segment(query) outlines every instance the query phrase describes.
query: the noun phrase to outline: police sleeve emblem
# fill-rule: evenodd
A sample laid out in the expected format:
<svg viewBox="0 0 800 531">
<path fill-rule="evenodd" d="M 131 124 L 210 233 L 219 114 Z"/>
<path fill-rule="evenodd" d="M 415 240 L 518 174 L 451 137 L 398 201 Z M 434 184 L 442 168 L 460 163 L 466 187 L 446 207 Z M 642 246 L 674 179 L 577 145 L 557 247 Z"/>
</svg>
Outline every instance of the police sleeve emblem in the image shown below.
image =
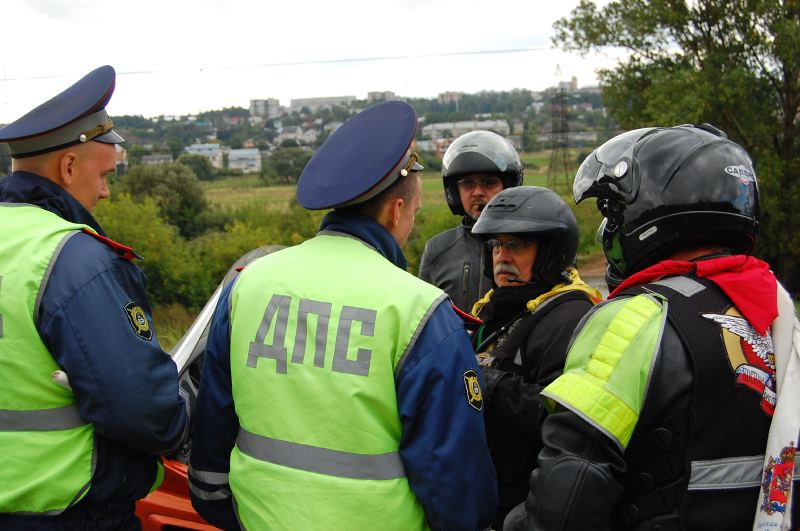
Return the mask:
<svg viewBox="0 0 800 531">
<path fill-rule="evenodd" d="M 466 371 L 463 376 L 468 404 L 476 410 L 481 411 L 483 406 L 483 401 L 482 392 L 477 373 L 471 369 Z"/>
<path fill-rule="evenodd" d="M 149 341 L 152 337 L 152 331 L 144 311 L 141 307 L 133 302 L 129 302 L 124 308 L 125 312 L 134 331 L 139 337 Z"/>
</svg>

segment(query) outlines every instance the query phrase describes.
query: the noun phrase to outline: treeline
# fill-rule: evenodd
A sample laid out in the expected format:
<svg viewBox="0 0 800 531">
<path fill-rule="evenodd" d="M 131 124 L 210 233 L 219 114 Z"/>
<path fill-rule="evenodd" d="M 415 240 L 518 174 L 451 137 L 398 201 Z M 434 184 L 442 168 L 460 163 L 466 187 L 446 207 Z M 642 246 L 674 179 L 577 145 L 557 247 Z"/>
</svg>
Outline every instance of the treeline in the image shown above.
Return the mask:
<svg viewBox="0 0 800 531">
<path fill-rule="evenodd" d="M 267 244 L 296 245 L 316 235 L 324 212 L 304 210 L 293 198 L 286 205 L 275 202 L 255 202 L 235 209 L 212 206 L 207 201 L 202 184 L 189 166 L 181 162 L 154 166 L 138 166 L 112 183 L 111 198 L 98 204 L 93 213 L 112 239 L 132 246 L 143 259 L 139 264 L 147 276 L 148 294 L 154 305 L 180 304 L 192 311 L 199 310 L 235 260 L 250 250 Z M 418 213 L 414 229 L 404 250 L 411 273 L 416 273 L 425 242 L 432 236 L 457 224 L 460 219 L 451 213 L 443 201 L 439 206 L 429 206 Z M 585 204 L 574 208 L 582 231 L 580 253 L 599 251 L 592 238 L 599 223 L 599 216 L 592 205 Z"/>
<path fill-rule="evenodd" d="M 265 244 L 295 245 L 316 233 L 321 217 L 319 213 L 307 211 L 295 203 L 277 209 L 255 204 L 233 211 L 213 207 L 208 204 L 199 181 L 190 168 L 178 162 L 157 166 L 139 166 L 113 184 L 111 199 L 99 203 L 93 213 L 112 239 L 132 246 L 143 259 L 139 264 L 147 276 L 148 294 L 154 304 L 180 304 L 194 310 L 201 308 L 231 264 L 244 253 Z"/>
</svg>

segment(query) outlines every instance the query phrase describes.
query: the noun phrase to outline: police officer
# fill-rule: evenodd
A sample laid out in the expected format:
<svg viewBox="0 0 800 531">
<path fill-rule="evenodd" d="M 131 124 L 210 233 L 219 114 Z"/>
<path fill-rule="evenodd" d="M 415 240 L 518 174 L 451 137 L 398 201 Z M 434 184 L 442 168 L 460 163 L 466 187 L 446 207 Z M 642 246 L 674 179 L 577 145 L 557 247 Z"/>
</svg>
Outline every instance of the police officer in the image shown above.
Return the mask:
<svg viewBox="0 0 800 531">
<path fill-rule="evenodd" d="M 496 501 L 494 471 L 485 441 L 479 371 L 464 327 L 442 291 L 408 274 L 401 246 L 406 242 L 421 202 L 418 156 L 410 151 L 417 125 L 414 109 L 396 100 L 369 107 L 349 120 L 326 140 L 304 169 L 297 186 L 298 202 L 307 209 L 329 209 L 315 238 L 252 262 L 222 295 L 211 327 L 196 415 L 189 475 L 193 505 L 210 523 L 227 528 L 276 529 L 478 529 L 490 524 Z"/>
<path fill-rule="evenodd" d="M 573 184 L 576 202 L 595 196 L 605 220 L 601 233 L 612 291 L 609 302 L 599 305 L 585 320 L 572 343 L 563 375 L 541 392 L 557 409 L 544 420 L 539 468 L 532 475 L 527 527 L 533 529 L 751 529 L 755 518 L 777 522 L 756 524 L 758 528 L 779 528 L 789 495 L 798 429 L 797 401 L 786 404 L 785 393 L 797 392 L 784 378 L 789 364 L 794 317 L 792 304 L 765 263 L 751 256 L 756 242 L 758 195 L 755 172 L 748 153 L 713 126 L 705 125 L 638 129 L 613 138 L 592 153 L 581 165 Z M 767 447 L 772 418 L 781 410 L 788 412 L 791 422 L 777 426 Z"/>
<path fill-rule="evenodd" d="M 132 261 L 136 256 L 131 248 L 108 239 L 91 213 L 98 200 L 108 197 L 107 177 L 116 171 L 116 144 L 123 142 L 104 109 L 114 90 L 115 70 L 103 65 L 55 97 L 0 130 L 0 142 L 8 143 L 13 160 L 11 174 L 0 181 L 0 319 L 0 362 L 3 384 L 0 388 L 0 467 L 3 476 L 0 491 L 0 528 L 6 529 L 138 529 L 134 504 L 161 481 L 160 453 L 171 451 L 179 443 L 189 422 L 187 404 L 179 395 L 176 365 L 160 348 L 154 332 L 142 272 Z"/>
<path fill-rule="evenodd" d="M 475 314 L 485 322 L 472 337 L 480 361 L 485 384 L 486 420 L 488 443 L 497 472 L 499 501 L 493 529 L 501 529 L 506 515 L 512 508 L 523 501 L 528 490 L 528 478 L 536 463 L 536 457 L 541 447 L 539 428 L 545 412 L 539 401 L 538 392 L 562 373 L 569 340 L 579 321 L 601 297 L 600 293 L 583 282 L 574 266 L 578 244 L 578 226 L 573 212 L 557 193 L 543 187 L 523 186 L 503 190 L 490 200 L 472 229 L 472 234 L 488 244 L 486 267 L 494 279 L 493 288 L 475 306 Z"/>
<path fill-rule="evenodd" d="M 445 291 L 451 298 L 455 305 L 469 312 L 475 302 L 491 288 L 492 274 L 487 276 L 483 269 L 484 261 L 488 258 L 482 241 L 473 235 L 471 229 L 486 204 L 501 190 L 521 185 L 523 175 L 523 167 L 518 154 L 509 141 L 492 131 L 474 131 L 460 136 L 448 147 L 443 159 L 442 174 L 446 200 L 452 214 L 462 216 L 460 224 L 431 238 L 426 244 L 420 262 L 419 277 Z"/>
</svg>

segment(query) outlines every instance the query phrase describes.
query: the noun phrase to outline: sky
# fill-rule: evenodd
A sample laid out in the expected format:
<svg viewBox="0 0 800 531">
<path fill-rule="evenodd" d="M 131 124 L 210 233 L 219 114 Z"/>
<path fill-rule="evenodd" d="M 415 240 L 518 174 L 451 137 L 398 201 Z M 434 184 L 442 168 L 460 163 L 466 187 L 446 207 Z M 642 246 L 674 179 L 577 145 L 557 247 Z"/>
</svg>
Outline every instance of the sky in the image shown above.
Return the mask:
<svg viewBox="0 0 800 531">
<path fill-rule="evenodd" d="M 399 97 L 432 98 L 445 91 L 475 93 L 483 90 L 544 89 L 575 75 L 580 87 L 597 84 L 596 68 L 615 66 L 614 52 L 582 56 L 552 48 L 553 21 L 569 15 L 579 0 L 354 0 L 139 0 L 132 2 L 85 0 L 2 0 L 3 51 L 0 55 L 0 124 L 13 121 L 101 65 L 110 64 L 117 70 L 116 91 L 107 108 L 110 115 L 182 115 L 231 107 L 248 107 L 250 99 L 276 98 L 287 107 L 291 99 L 330 96 L 354 96 L 363 100 L 370 91 L 392 91 Z"/>
</svg>

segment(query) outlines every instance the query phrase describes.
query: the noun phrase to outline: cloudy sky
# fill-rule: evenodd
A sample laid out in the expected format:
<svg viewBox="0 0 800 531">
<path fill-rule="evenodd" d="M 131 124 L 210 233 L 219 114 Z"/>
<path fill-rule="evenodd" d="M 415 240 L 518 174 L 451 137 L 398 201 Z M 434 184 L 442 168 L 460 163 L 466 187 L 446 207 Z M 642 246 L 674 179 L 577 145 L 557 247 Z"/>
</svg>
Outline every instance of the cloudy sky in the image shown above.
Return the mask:
<svg viewBox="0 0 800 531">
<path fill-rule="evenodd" d="M 0 55 L 0 123 L 9 122 L 56 94 L 99 65 L 110 64 L 118 71 L 116 92 L 108 108 L 111 115 L 138 114 L 149 117 L 165 114 L 184 114 L 235 106 L 247 107 L 252 98 L 278 98 L 284 106 L 293 98 L 352 95 L 364 99 L 368 91 L 393 91 L 400 97 L 435 97 L 439 92 L 525 89 L 538 90 L 554 85 L 558 66 L 563 80 L 576 76 L 580 86 L 596 84 L 595 68 L 614 65 L 614 56 L 570 54 L 551 48 L 552 22 L 570 13 L 578 0 L 382 0 L 139 0 L 132 2 L 85 0 L 3 0 L 3 51 Z"/>
</svg>

